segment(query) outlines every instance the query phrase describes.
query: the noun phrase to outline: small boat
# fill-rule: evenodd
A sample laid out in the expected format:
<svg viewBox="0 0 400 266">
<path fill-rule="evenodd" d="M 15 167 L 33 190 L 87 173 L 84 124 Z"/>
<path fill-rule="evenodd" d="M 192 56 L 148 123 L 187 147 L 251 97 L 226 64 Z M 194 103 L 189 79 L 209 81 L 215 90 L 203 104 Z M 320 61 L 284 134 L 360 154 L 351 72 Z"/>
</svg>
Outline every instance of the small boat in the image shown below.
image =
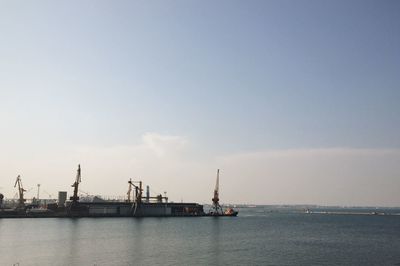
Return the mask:
<svg viewBox="0 0 400 266">
<path fill-rule="evenodd" d="M 238 215 L 238 211 L 233 210 L 235 209 L 229 208 L 227 209 L 225 210 L 227 211 L 225 211 L 223 216 L 236 216 Z"/>
</svg>

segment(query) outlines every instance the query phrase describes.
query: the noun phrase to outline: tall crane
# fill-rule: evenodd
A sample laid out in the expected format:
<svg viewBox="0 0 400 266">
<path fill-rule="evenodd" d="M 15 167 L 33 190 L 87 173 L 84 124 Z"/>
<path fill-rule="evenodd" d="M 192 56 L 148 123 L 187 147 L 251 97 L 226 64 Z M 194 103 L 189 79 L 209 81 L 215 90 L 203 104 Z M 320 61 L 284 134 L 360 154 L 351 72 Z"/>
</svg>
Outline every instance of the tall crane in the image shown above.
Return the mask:
<svg viewBox="0 0 400 266">
<path fill-rule="evenodd" d="M 212 199 L 212 205 L 211 210 L 215 215 L 222 214 L 223 214 L 223 212 L 222 208 L 219 203 L 219 169 L 217 169 L 217 174 L 216 185 L 214 191 L 214 196 Z"/>
<path fill-rule="evenodd" d="M 132 202 L 131 209 L 131 214 L 136 217 L 138 208 L 139 208 L 139 214 L 140 212 L 140 206 L 139 206 L 142 202 L 142 191 L 143 193 L 142 185 L 142 181 L 132 181 L 132 179 L 131 178 L 128 182 L 129 186 L 127 194 L 128 195 L 128 199 L 127 202 L 131 202 L 131 198 L 132 186 L 135 190 L 135 197 Z M 140 185 L 138 186 L 133 183 L 137 183 Z"/>
<path fill-rule="evenodd" d="M 81 172 L 80 163 L 78 166 L 76 178 L 75 182 L 70 186 L 73 187 L 74 187 L 74 192 L 72 197 L 70 197 L 70 200 L 72 200 L 72 205 L 74 205 L 79 201 L 78 192 L 79 183 L 81 182 Z"/>
<path fill-rule="evenodd" d="M 16 181 L 14 186 L 15 188 L 18 184 L 18 193 L 19 195 L 18 206 L 16 207 L 20 208 L 24 208 L 25 206 L 25 202 L 26 200 L 24 198 L 24 192 L 27 191 L 23 188 L 22 181 L 20 175 L 18 175 L 16 179 Z"/>
</svg>

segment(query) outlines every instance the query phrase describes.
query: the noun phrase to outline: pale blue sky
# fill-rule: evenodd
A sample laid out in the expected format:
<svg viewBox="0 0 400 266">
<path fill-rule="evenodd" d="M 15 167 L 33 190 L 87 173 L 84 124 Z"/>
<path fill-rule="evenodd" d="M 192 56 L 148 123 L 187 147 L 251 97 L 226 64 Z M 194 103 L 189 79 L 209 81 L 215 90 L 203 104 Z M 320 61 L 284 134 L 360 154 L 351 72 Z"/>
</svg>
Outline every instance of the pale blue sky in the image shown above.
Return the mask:
<svg viewBox="0 0 400 266">
<path fill-rule="evenodd" d="M 268 150 L 291 149 L 351 148 L 356 149 L 400 149 L 400 3 L 396 1 L 63 1 L 0 1 L 0 107 L 2 123 L 0 130 L 2 150 L 5 154 L 17 154 L 8 161 L 15 165 L 14 171 L 32 156 L 46 159 L 59 147 L 74 146 L 111 147 L 115 146 L 140 145 L 143 134 L 152 132 L 165 136 L 181 136 L 190 142 L 193 158 L 200 155 L 217 156 Z"/>
</svg>

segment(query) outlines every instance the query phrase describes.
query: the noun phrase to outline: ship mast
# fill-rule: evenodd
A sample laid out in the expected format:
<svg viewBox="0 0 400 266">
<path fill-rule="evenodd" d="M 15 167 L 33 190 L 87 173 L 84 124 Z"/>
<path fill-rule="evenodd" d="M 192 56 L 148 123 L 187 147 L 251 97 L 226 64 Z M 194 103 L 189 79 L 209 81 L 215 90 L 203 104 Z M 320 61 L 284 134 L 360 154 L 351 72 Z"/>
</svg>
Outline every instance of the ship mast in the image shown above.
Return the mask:
<svg viewBox="0 0 400 266">
<path fill-rule="evenodd" d="M 19 197 L 18 204 L 18 208 L 24 208 L 25 206 L 24 192 L 27 191 L 23 188 L 22 181 L 20 175 L 18 175 L 16 179 L 16 181 L 14 187 L 16 187 L 18 183 L 18 189 Z"/>
</svg>

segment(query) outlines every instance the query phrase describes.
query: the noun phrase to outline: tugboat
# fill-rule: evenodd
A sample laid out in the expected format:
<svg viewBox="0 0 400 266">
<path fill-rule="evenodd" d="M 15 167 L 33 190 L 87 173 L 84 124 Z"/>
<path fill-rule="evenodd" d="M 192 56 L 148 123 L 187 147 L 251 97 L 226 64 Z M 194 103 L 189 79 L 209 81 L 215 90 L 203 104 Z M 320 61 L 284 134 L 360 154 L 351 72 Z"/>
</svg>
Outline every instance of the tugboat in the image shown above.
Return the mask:
<svg viewBox="0 0 400 266">
<path fill-rule="evenodd" d="M 238 215 L 238 211 L 236 211 L 232 208 L 228 208 L 224 213 L 224 216 L 236 216 Z"/>
<path fill-rule="evenodd" d="M 238 215 L 238 212 L 231 208 L 229 208 L 224 211 L 219 203 L 219 168 L 217 171 L 217 176 L 216 185 L 214 191 L 214 196 L 212 199 L 212 205 L 210 210 L 207 216 L 213 216 L 217 217 L 222 216 L 229 216 L 234 217 Z"/>
</svg>

